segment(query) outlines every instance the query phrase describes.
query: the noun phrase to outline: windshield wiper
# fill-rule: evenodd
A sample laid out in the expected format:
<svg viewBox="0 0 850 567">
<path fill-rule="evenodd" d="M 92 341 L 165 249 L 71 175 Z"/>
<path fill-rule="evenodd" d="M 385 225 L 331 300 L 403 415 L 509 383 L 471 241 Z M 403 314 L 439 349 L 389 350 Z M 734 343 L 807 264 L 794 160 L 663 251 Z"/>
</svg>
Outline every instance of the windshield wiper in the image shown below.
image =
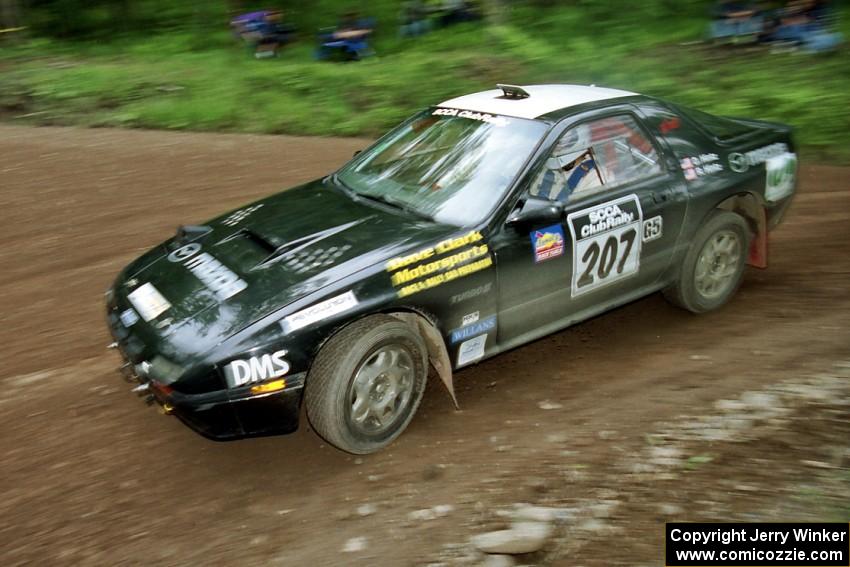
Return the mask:
<svg viewBox="0 0 850 567">
<path fill-rule="evenodd" d="M 373 195 L 365 193 L 356 193 L 356 198 L 360 198 L 390 206 L 408 213 L 433 222 L 434 219 L 431 216 L 424 213 L 404 202 L 400 200 L 391 198 L 385 195 Z"/>
<path fill-rule="evenodd" d="M 368 200 L 382 204 L 408 213 L 430 221 L 435 222 L 433 218 L 429 215 L 420 211 L 403 201 L 389 197 L 385 195 L 373 195 L 356 191 L 341 180 L 336 172 L 331 177 L 332 183 L 353 200 L 357 201 L 364 200 Z"/>
<path fill-rule="evenodd" d="M 340 179 L 338 173 L 333 173 L 331 177 L 332 184 L 339 189 L 348 196 L 356 200 L 357 193 Z"/>
</svg>

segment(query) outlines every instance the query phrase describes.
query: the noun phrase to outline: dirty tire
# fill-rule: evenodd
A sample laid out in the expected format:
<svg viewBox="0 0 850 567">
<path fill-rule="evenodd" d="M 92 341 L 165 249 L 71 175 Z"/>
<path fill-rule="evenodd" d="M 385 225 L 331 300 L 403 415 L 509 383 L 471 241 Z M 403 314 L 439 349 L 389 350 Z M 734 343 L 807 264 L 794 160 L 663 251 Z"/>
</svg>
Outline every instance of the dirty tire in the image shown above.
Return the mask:
<svg viewBox="0 0 850 567">
<path fill-rule="evenodd" d="M 389 445 L 408 425 L 421 402 L 427 379 L 427 348 L 419 333 L 397 318 L 386 315 L 373 315 L 360 320 L 344 328 L 323 345 L 312 366 L 306 383 L 305 402 L 308 419 L 317 433 L 329 443 L 344 451 L 355 454 L 365 454 L 377 451 Z"/>
<path fill-rule="evenodd" d="M 741 282 L 748 254 L 751 234 L 749 226 L 743 217 L 731 212 L 718 210 L 712 213 L 696 234 L 690 248 L 683 261 L 677 282 L 664 291 L 665 297 L 673 304 L 695 313 L 704 313 L 718 308 L 725 304 L 737 290 Z"/>
</svg>

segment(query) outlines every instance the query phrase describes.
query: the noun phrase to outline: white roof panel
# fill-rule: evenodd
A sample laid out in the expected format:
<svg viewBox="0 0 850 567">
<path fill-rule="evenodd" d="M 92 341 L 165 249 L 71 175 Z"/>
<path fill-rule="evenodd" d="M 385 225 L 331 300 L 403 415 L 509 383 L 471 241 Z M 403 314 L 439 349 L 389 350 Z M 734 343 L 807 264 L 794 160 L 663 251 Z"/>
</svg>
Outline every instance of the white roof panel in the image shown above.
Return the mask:
<svg viewBox="0 0 850 567">
<path fill-rule="evenodd" d="M 533 119 L 557 110 L 595 101 L 631 96 L 637 93 L 626 91 L 592 86 L 570 85 L 533 85 L 521 87 L 531 95 L 524 99 L 506 98 L 500 89 L 491 90 L 470 94 L 444 101 L 437 106 L 524 118 Z"/>
</svg>

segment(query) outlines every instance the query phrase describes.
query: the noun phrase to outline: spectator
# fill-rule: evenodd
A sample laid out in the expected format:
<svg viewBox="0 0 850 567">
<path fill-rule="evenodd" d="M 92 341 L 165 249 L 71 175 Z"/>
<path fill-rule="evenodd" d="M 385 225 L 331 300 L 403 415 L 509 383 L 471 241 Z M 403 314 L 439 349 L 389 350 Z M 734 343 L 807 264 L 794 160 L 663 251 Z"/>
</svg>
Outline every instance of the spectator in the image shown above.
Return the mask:
<svg viewBox="0 0 850 567">
<path fill-rule="evenodd" d="M 357 60 L 375 53 L 368 44 L 368 38 L 374 31 L 374 21 L 369 18 L 360 18 L 357 12 L 347 12 L 340 20 L 336 28 L 325 32 L 320 31 L 319 38 L 319 48 L 317 52 L 317 59 L 327 59 L 336 52 L 341 54 L 347 60 Z"/>
<path fill-rule="evenodd" d="M 231 22 L 231 28 L 235 36 L 250 46 L 252 52 L 256 58 L 275 57 L 280 47 L 289 42 L 294 32 L 294 27 L 283 23 L 283 12 L 275 10 L 276 11 L 260 11 L 244 14 L 235 18 Z"/>
<path fill-rule="evenodd" d="M 797 0 L 788 3 L 781 13 L 779 24 L 770 36 L 771 40 L 779 43 L 801 48 L 810 52 L 820 52 L 832 50 L 839 46 L 843 41 L 843 36 L 839 33 L 829 31 L 830 12 L 826 2 L 814 0 Z"/>
<path fill-rule="evenodd" d="M 713 12 L 713 20 L 710 27 L 710 35 L 713 40 L 730 39 L 737 40 L 741 38 L 757 38 L 763 28 L 763 16 L 752 3 L 732 0 L 722 0 L 715 4 Z"/>
<path fill-rule="evenodd" d="M 481 16 L 477 9 L 471 2 L 464 0 L 444 0 L 440 9 L 440 16 L 439 18 L 441 26 L 446 26 L 457 23 L 480 20 Z"/>
<path fill-rule="evenodd" d="M 421 35 L 430 30 L 430 22 L 428 18 L 428 11 L 421 0 L 408 0 L 402 4 L 400 16 L 400 26 L 399 33 L 401 37 L 413 37 Z"/>
<path fill-rule="evenodd" d="M 255 53 L 255 57 L 260 58 L 276 56 L 280 48 L 291 41 L 292 34 L 294 33 L 294 27 L 283 23 L 283 13 L 277 10 L 266 12 L 263 18 L 256 26 L 256 31 L 259 35 L 256 44 Z"/>
</svg>

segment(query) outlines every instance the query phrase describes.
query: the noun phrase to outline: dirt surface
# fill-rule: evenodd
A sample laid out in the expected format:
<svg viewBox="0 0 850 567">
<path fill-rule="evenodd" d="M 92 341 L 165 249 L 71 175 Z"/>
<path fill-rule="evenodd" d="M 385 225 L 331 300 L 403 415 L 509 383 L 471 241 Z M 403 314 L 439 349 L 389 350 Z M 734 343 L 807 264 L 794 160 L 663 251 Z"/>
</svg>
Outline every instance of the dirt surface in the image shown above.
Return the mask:
<svg viewBox="0 0 850 567">
<path fill-rule="evenodd" d="M 467 543 L 472 535 L 504 526 L 514 503 L 525 502 L 563 510 L 545 547 L 518 562 L 566 565 L 661 565 L 664 520 L 850 520 L 850 407 L 850 292 L 850 169 L 803 165 L 801 191 L 784 224 L 772 234 L 769 270 L 750 270 L 737 298 L 720 312 L 698 317 L 672 308 L 658 294 L 458 373 L 459 413 L 434 381 L 410 429 L 387 451 L 359 459 L 329 448 L 305 425 L 295 435 L 220 443 L 209 441 L 141 403 L 120 379 L 103 319 L 102 293 L 119 269 L 142 251 L 170 236 L 177 225 L 196 223 L 247 201 L 333 170 L 365 141 L 0 126 L 0 202 L 5 215 L 0 227 L 0 426 L 3 430 L 0 499 L 0 554 L 3 565 L 114 564 L 400 565 L 478 563 L 486 559 Z"/>
</svg>

